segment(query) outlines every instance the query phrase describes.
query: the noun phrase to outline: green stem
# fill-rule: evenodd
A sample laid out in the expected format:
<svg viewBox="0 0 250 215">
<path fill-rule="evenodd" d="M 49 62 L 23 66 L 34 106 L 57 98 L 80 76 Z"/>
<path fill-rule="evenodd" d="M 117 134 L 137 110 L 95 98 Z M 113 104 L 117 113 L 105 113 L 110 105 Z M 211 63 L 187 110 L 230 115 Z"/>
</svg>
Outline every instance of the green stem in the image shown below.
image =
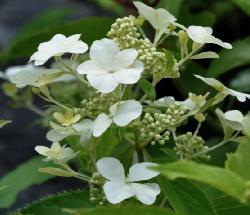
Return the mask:
<svg viewBox="0 0 250 215">
<path fill-rule="evenodd" d="M 63 61 L 61 57 L 57 57 L 55 58 L 57 62 L 62 64 L 69 72 L 71 74 L 78 80 L 88 86 L 89 86 L 89 83 L 83 78 L 82 77 L 78 72 L 73 69 Z"/>
</svg>

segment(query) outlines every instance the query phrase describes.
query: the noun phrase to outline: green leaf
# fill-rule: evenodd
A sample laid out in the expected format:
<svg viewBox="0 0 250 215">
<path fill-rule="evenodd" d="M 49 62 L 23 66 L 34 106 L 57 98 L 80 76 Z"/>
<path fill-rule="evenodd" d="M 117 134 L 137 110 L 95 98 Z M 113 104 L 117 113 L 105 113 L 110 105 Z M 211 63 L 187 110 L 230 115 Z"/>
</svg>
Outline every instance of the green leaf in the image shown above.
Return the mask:
<svg viewBox="0 0 250 215">
<path fill-rule="evenodd" d="M 43 167 L 44 167 L 49 164 L 45 162 L 44 162 L 40 156 L 27 161 L 24 163 L 20 165 L 14 170 L 9 173 L 5 176 L 1 178 L 0 183 L 0 187 L 2 186 L 6 186 L 8 187 L 4 190 L 0 192 L 0 208 L 3 208 L 8 207 L 13 203 L 15 202 L 17 194 L 23 190 L 33 185 L 37 185 L 47 181 L 52 178 L 53 178 L 53 176 L 44 174 L 38 172 L 38 168 Z"/>
<path fill-rule="evenodd" d="M 13 121 L 9 120 L 0 119 L 0 128 L 2 128 L 6 125 L 11 123 Z"/>
<path fill-rule="evenodd" d="M 189 182 L 185 180 L 168 181 L 167 179 L 162 177 L 158 177 L 158 180 L 160 185 L 163 192 L 166 196 L 174 210 L 180 215 L 217 215 L 217 214 L 214 207 L 210 201 L 201 190 Z"/>
<path fill-rule="evenodd" d="M 225 196 L 223 196 L 213 200 L 213 202 L 217 211 L 219 215 L 246 215 L 250 214 L 250 207 L 243 204 L 242 204 L 236 200 L 231 198 L 232 197 Z"/>
<path fill-rule="evenodd" d="M 71 209 L 82 208 L 82 207 L 86 208 L 90 208 L 95 206 L 90 202 L 89 197 L 89 193 L 83 190 L 80 190 L 76 191 L 66 192 L 46 197 L 38 201 L 26 206 L 26 207 L 18 211 L 11 215 L 19 215 L 17 214 L 24 215 L 28 214 L 41 215 L 68 215 L 68 213 L 64 212 L 63 211 L 64 208 Z"/>
<path fill-rule="evenodd" d="M 228 154 L 228 158 L 226 162 L 226 168 L 237 174 L 244 179 L 248 181 L 250 181 L 250 171 L 246 171 L 249 169 L 250 165 L 250 139 L 246 138 L 244 142 L 240 143 L 235 153 L 232 153 Z"/>
<path fill-rule="evenodd" d="M 248 37 L 244 39 L 233 43 L 233 49 L 229 50 L 225 49 L 220 52 L 219 53 L 220 58 L 218 59 L 213 60 L 209 68 L 207 75 L 207 77 L 212 77 L 214 78 L 219 76 L 227 72 L 240 66 L 248 65 L 250 62 L 250 37 Z"/>
<path fill-rule="evenodd" d="M 194 55 L 191 57 L 189 58 L 192 59 L 206 59 L 219 58 L 219 55 L 217 53 L 210 51 L 206 52 L 204 52 Z"/>
<path fill-rule="evenodd" d="M 250 112 L 243 121 L 243 129 L 245 134 L 250 138 Z"/>
<path fill-rule="evenodd" d="M 145 79 L 140 79 L 138 83 L 138 84 L 143 91 L 151 101 L 154 101 L 156 98 L 156 92 L 154 87 L 150 82 Z"/>
<path fill-rule="evenodd" d="M 72 10 L 68 8 L 62 8 L 56 9 L 54 8 L 47 11 L 32 18 L 26 25 L 22 27 L 21 31 L 14 37 L 13 41 L 26 35 L 28 35 L 35 31 L 51 27 L 52 26 L 56 26 L 62 24 L 72 12 Z"/>
<path fill-rule="evenodd" d="M 179 12 L 181 7 L 183 4 L 183 0 L 178 0 L 170 1 L 172 0 L 165 1 L 167 0 L 162 0 L 157 6 L 160 8 L 164 8 L 168 10 L 171 13 L 177 18 L 179 16 Z"/>
<path fill-rule="evenodd" d="M 176 214 L 167 209 L 158 207 L 153 207 L 155 206 L 149 207 L 132 206 L 130 207 L 123 207 L 119 206 L 121 207 L 113 207 L 103 208 L 87 209 L 83 209 L 72 211 L 71 214 L 76 215 L 118 215 L 116 214 L 123 215 L 141 215 L 139 214 L 148 215 L 174 215 Z"/>
<path fill-rule="evenodd" d="M 36 50 L 39 44 L 45 41 L 49 40 L 56 34 L 63 34 L 67 36 L 74 34 L 82 34 L 81 38 L 85 43 L 91 44 L 95 40 L 100 39 L 106 36 L 106 34 L 110 28 L 111 24 L 113 23 L 113 19 L 104 17 L 100 18 L 92 17 L 93 18 L 88 18 L 77 21 L 69 22 L 64 24 L 41 30 L 33 32 L 33 33 L 25 36 L 16 40 L 10 47 L 1 54 L 1 59 L 7 61 L 22 57 L 27 57 L 32 55 Z"/>
<path fill-rule="evenodd" d="M 242 92 L 250 92 L 250 70 L 248 69 L 241 71 L 232 81 L 231 81 L 229 86 L 234 89 Z"/>
<path fill-rule="evenodd" d="M 234 173 L 228 170 L 221 168 L 207 165 L 203 164 L 199 164 L 191 161 L 186 161 L 179 161 L 172 163 L 163 165 L 159 165 L 156 169 L 157 170 L 170 179 L 173 180 L 177 178 L 183 178 L 190 179 L 206 184 L 223 192 L 243 202 L 245 197 L 245 192 L 247 188 L 246 183 L 243 179 Z"/>
<path fill-rule="evenodd" d="M 250 16 L 250 1 L 248 0 L 232 0 L 233 4 L 234 3 L 246 13 Z"/>
<path fill-rule="evenodd" d="M 118 138 L 114 134 L 114 132 L 112 128 L 111 128 L 107 130 L 101 138 L 96 148 L 97 159 L 99 159 L 103 157 L 110 156 L 114 150 L 120 142 Z"/>
</svg>

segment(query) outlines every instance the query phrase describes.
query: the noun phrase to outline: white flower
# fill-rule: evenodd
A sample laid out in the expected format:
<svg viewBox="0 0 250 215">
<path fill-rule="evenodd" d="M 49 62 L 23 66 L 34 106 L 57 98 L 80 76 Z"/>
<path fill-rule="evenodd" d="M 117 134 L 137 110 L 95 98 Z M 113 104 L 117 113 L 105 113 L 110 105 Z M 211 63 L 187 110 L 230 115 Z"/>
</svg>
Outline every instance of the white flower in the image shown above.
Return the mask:
<svg viewBox="0 0 250 215">
<path fill-rule="evenodd" d="M 94 137 L 98 137 L 102 135 L 109 127 L 112 123 L 113 122 L 117 125 L 122 127 L 127 125 L 128 124 L 132 121 L 140 116 L 142 112 L 142 105 L 137 101 L 132 100 L 128 100 L 126 101 L 118 102 L 110 107 L 110 116 L 107 115 L 103 113 L 99 114 L 95 120 L 93 121 L 89 119 L 86 119 L 79 123 L 74 124 L 72 127 L 77 131 L 82 133 L 82 139 L 85 140 L 89 139 L 93 134 Z"/>
<path fill-rule="evenodd" d="M 227 126 L 228 127 L 232 128 L 234 130 L 243 130 L 243 124 L 242 126 L 243 121 L 245 118 L 241 112 L 237 110 L 231 110 L 224 113 L 219 109 L 216 109 L 216 112 L 225 130 Z"/>
<path fill-rule="evenodd" d="M 25 87 L 29 85 L 31 86 L 35 86 L 35 83 L 37 80 L 42 74 L 45 69 L 41 67 L 35 67 L 31 64 L 26 64 L 28 65 L 12 66 L 7 68 L 5 72 L 6 77 L 14 84 L 17 86 L 15 87 L 21 88 Z"/>
<path fill-rule="evenodd" d="M 88 50 L 88 45 L 80 40 L 80 34 L 77 34 L 67 37 L 61 34 L 56 34 L 51 40 L 40 44 L 38 47 L 38 51 L 33 54 L 30 59 L 30 61 L 34 61 L 35 66 L 43 65 L 48 60 L 52 57 L 56 56 L 60 56 L 64 54 L 65 53 L 73 53 L 77 54 L 84 53 Z"/>
<path fill-rule="evenodd" d="M 119 84 L 133 84 L 137 82 L 140 78 L 140 76 L 143 71 L 143 63 L 136 60 L 138 53 L 135 49 L 125 49 L 121 51 L 118 46 L 114 41 L 105 38 L 105 39 L 95 41 L 90 48 L 90 60 L 88 60 L 78 66 L 77 70 L 79 74 L 86 74 L 91 86 L 92 86 L 100 92 L 104 93 L 108 93 L 113 91 Z"/>
<path fill-rule="evenodd" d="M 196 26 L 189 26 L 187 30 L 186 30 L 188 35 L 194 42 L 202 44 L 209 43 L 211 43 L 216 44 L 220 46 L 228 49 L 232 49 L 232 45 L 228 43 L 224 42 L 217 38 L 212 35 L 213 31 L 212 28 L 208 27 Z"/>
<path fill-rule="evenodd" d="M 148 167 L 155 166 L 156 164 L 148 162 L 138 163 L 130 167 L 128 176 L 126 178 L 123 166 L 120 161 L 114 158 L 108 157 L 100 159 L 97 163 L 97 168 L 100 174 L 107 180 L 104 185 L 103 188 L 107 199 L 110 203 L 115 204 L 119 203 L 126 199 L 130 198 L 134 196 L 143 204 L 150 205 L 154 203 L 156 199 L 156 197 L 160 192 L 160 188 L 158 184 L 154 183 L 146 183 L 142 184 L 137 182 L 140 181 L 148 180 L 157 176 L 159 173 L 152 170 L 148 169 Z"/>
<path fill-rule="evenodd" d="M 241 102 L 245 102 L 247 100 L 245 99 L 250 99 L 250 95 L 248 94 L 242 93 L 231 89 L 226 87 L 222 83 L 217 80 L 213 78 L 205 78 L 201 76 L 197 75 L 195 75 L 195 77 L 200 79 L 207 84 L 213 87 L 217 90 L 225 95 L 231 95 L 237 98 L 237 100 Z"/>
<path fill-rule="evenodd" d="M 51 148 L 43 146 L 36 146 L 35 149 L 38 153 L 42 155 L 48 157 L 44 160 L 47 161 L 53 161 L 66 162 L 71 159 L 73 159 L 76 155 L 76 154 L 70 147 L 66 147 L 64 144 L 63 148 L 58 142 L 54 142 L 51 146 Z"/>
<path fill-rule="evenodd" d="M 136 1 L 137 2 L 133 2 L 135 6 L 138 10 L 139 14 L 151 24 L 155 29 L 160 31 L 167 28 L 170 23 L 174 23 L 177 19 L 170 13 L 166 10 L 162 8 L 156 9 L 153 8 L 144 4 L 144 3 Z"/>
</svg>

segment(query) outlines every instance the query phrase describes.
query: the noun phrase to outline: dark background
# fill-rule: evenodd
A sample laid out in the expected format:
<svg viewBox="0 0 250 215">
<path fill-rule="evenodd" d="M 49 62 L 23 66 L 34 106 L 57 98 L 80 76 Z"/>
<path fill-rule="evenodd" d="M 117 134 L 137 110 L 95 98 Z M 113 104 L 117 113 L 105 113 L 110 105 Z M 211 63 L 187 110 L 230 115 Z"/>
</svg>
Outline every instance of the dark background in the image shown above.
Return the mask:
<svg viewBox="0 0 250 215">
<path fill-rule="evenodd" d="M 10 103 L 9 99 L 0 92 L 0 118 L 10 119 L 14 122 L 0 130 L 0 177 L 12 170 L 19 164 L 35 155 L 34 148 L 37 145 L 44 145 L 48 144 L 45 137 L 46 131 L 34 122 L 39 116 L 25 109 L 10 109 L 9 105 Z M 81 0 L 76 1 L 72 0 L 0 0 L 0 50 L 4 49 L 19 30 L 34 17 L 48 10 L 64 7 L 71 8 L 73 12 L 69 19 L 73 20 L 90 16 L 110 16 L 115 17 L 118 15 L 110 9 L 107 11 L 95 4 L 93 1 Z M 188 9 L 194 14 L 199 13 L 205 9 L 215 12 L 217 19 L 214 26 L 215 35 L 224 41 L 231 42 L 245 37 L 249 35 L 250 23 L 249 17 L 243 12 L 235 6 L 232 8 L 220 14 L 216 14 L 214 6 L 214 1 L 190 1 L 186 0 L 186 2 L 196 2 Z M 40 198 L 50 193 L 54 193 L 65 189 L 84 186 L 76 180 L 66 179 L 55 179 L 42 185 L 32 187 L 18 195 L 17 201 L 10 210 L 15 209 L 23 206 L 27 203 Z M 176 89 L 176 85 L 164 79 L 157 87 L 158 97 L 166 95 L 170 95 L 174 96 L 178 99 L 183 99 L 184 95 L 180 90 Z M 230 74 L 224 75 L 220 78 L 227 84 L 237 73 L 231 72 Z M 118 1 L 127 10 L 132 10 L 130 1 Z M 25 64 L 29 59 L 22 59 L 11 63 L 11 65 Z M 245 110 L 249 110 L 249 102 L 241 105 L 241 109 Z M 205 68 L 209 66 L 209 61 L 205 61 L 200 64 Z M 0 70 L 4 70 L 8 65 L 4 64 L 0 65 Z M 0 210 L 1 215 L 8 210 Z M 212 47 L 216 51 L 220 49 L 217 47 Z M 217 0 L 217 2 L 224 2 L 221 0 Z"/>
</svg>

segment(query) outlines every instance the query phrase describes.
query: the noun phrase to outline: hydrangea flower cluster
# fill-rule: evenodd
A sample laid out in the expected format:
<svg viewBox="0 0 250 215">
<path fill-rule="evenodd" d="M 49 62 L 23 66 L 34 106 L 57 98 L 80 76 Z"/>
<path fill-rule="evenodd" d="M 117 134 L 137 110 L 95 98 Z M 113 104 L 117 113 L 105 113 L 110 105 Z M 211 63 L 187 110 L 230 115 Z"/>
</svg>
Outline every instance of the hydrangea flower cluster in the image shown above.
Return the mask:
<svg viewBox="0 0 250 215">
<path fill-rule="evenodd" d="M 12 88 L 6 88 L 6 93 L 21 104 L 26 105 L 32 110 L 41 115 L 48 121 L 50 129 L 47 134 L 47 139 L 52 142 L 52 147 L 38 146 L 34 149 L 44 157 L 46 162 L 54 162 L 59 168 L 49 167 L 39 171 L 59 176 L 74 177 L 89 183 L 92 202 L 101 205 L 108 203 L 118 204 L 133 197 L 143 204 L 148 205 L 154 204 L 161 191 L 160 186 L 151 180 L 160 174 L 152 169 L 157 165 L 148 150 L 152 148 L 156 149 L 166 147 L 176 154 L 179 159 L 193 160 L 210 158 L 209 152 L 236 138 L 242 132 L 242 124 L 245 118 L 243 114 L 237 110 L 228 111 L 224 113 L 219 109 L 215 110 L 224 132 L 224 138 L 222 143 L 209 148 L 199 133 L 202 124 L 206 119 L 207 110 L 220 102 L 227 96 L 235 96 L 239 102 L 243 102 L 250 99 L 250 95 L 230 89 L 217 80 L 196 75 L 197 78 L 216 89 L 216 95 L 196 95 L 191 92 L 185 101 L 177 101 L 172 97 L 164 97 L 157 100 L 152 99 L 147 89 L 154 88 L 157 83 L 165 78 L 178 78 L 181 74 L 181 66 L 189 60 L 218 57 L 216 53 L 205 54 L 199 50 L 206 44 L 215 44 L 227 49 L 233 48 L 230 44 L 224 42 L 212 35 L 212 28 L 197 26 L 186 27 L 177 22 L 176 18 L 165 9 L 155 9 L 140 2 L 133 2 L 139 13 L 138 17 L 131 16 L 117 19 L 107 34 L 107 38 L 99 39 L 88 45 L 84 41 L 84 35 L 76 34 L 68 37 L 58 33 L 50 40 L 39 45 L 37 50 L 31 57 L 28 65 L 9 68 L 2 76 L 12 84 Z M 54 86 L 60 83 L 62 93 L 67 94 L 67 86 L 76 84 L 76 88 L 83 89 L 76 97 L 77 104 L 70 101 L 64 103 L 54 92 Z M 21 96 L 25 89 L 33 89 L 29 91 L 40 97 L 50 104 L 45 111 L 40 110 Z M 179 44 L 180 52 L 176 57 L 172 52 L 161 47 L 169 37 L 174 37 Z M 154 28 L 154 39 L 151 41 L 144 32 L 143 25 L 146 21 Z M 187 124 L 191 120 L 198 124 L 196 130 L 183 133 L 180 127 Z M 70 164 L 75 159 L 80 160 L 77 170 L 73 170 Z M 56 61 L 56 66 L 47 67 L 52 59 Z M 70 59 L 64 59 L 63 54 L 71 54 Z M 119 153 L 126 157 L 125 161 L 119 157 Z M 146 82 L 147 87 L 140 85 Z M 189 42 L 193 48 L 189 50 Z M 19 88 L 13 91 L 13 86 Z"/>
</svg>

